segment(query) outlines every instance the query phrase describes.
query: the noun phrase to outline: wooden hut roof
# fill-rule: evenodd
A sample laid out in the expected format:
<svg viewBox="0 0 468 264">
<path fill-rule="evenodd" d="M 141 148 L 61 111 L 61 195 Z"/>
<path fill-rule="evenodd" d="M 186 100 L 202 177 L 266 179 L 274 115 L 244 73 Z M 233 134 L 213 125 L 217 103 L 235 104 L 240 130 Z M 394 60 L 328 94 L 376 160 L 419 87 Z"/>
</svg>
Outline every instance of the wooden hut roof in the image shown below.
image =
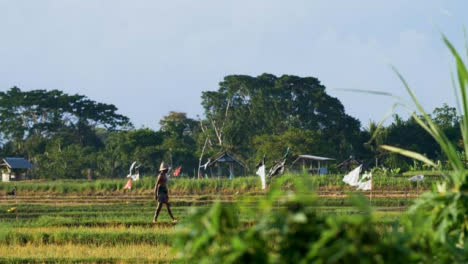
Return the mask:
<svg viewBox="0 0 468 264">
<path fill-rule="evenodd" d="M 323 161 L 331 161 L 336 159 L 331 158 L 318 156 L 312 155 L 299 155 L 297 159 L 292 162 L 292 165 L 294 165 L 297 161 L 302 160 L 306 160 Z"/>
<path fill-rule="evenodd" d="M 240 165 L 245 168 L 246 166 L 245 164 L 238 159 L 233 155 L 227 152 L 223 152 L 214 157 L 216 158 L 214 158 L 208 165 L 209 166 L 211 166 L 216 163 L 236 163 Z"/>
</svg>

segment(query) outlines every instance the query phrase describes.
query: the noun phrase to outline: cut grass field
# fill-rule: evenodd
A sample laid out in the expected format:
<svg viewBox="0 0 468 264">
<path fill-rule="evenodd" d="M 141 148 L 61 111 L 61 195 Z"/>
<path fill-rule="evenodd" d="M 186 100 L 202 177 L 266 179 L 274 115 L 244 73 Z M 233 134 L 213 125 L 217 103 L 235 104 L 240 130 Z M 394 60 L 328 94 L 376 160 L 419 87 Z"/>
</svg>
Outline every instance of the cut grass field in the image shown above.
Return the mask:
<svg viewBox="0 0 468 264">
<path fill-rule="evenodd" d="M 20 246 L 15 245 L 9 246 L 4 246 L 0 247 L 0 263 L 140 263 L 144 262 L 149 263 L 170 263 L 174 258 L 169 246 L 138 245 L 121 245 L 109 247 L 105 246 L 83 245 L 77 245 L 72 243 L 61 245 L 37 245 L 31 244 Z"/>
<path fill-rule="evenodd" d="M 175 258 L 171 250 L 171 240 L 176 231 L 174 224 L 170 223 L 167 213 L 163 212 L 157 224 L 150 223 L 155 208 L 148 205 L 144 206 L 139 203 L 132 204 L 80 205 L 72 205 L 73 196 L 67 205 L 57 206 L 46 204 L 16 204 L 19 210 L 25 211 L 16 218 L 16 212 L 6 213 L 7 208 L 14 205 L 3 204 L 0 208 L 2 215 L 0 219 L 0 263 L 143 263 L 170 263 Z M 173 212 L 184 220 L 185 207 L 176 207 Z"/>
<path fill-rule="evenodd" d="M 117 186 L 126 180 L 107 180 L 99 182 L 73 181 L 0 183 L 0 189 L 7 190 L 15 183 L 18 189 L 18 195 L 15 199 L 4 195 L 0 196 L 0 263 L 57 263 L 123 263 L 130 262 L 169 263 L 174 262 L 175 256 L 171 244 L 177 232 L 177 226 L 188 221 L 188 212 L 194 208 L 206 208 L 216 201 L 227 203 L 237 202 L 243 208 L 252 210 L 242 210 L 240 219 L 246 227 L 259 219 L 254 210 L 257 203 L 264 196 L 264 192 L 260 191 L 258 179 L 253 177 L 244 179 L 239 178 L 234 181 L 213 179 L 206 179 L 201 181 L 182 179 L 172 180 L 170 188 L 174 215 L 180 219 L 179 225 L 172 224 L 164 207 L 157 224 L 151 223 L 156 205 L 151 194 L 153 179 L 149 178 L 138 183 L 137 190 L 123 194 Z M 378 180 L 372 199 L 372 204 L 383 230 L 390 227 L 417 195 L 415 186 L 409 185 L 406 177 L 392 177 L 395 179 Z M 352 207 L 346 195 L 351 189 L 341 184 L 337 175 L 327 178 L 318 176 L 315 180 L 318 192 L 315 205 L 317 211 L 321 214 L 355 214 L 360 212 Z M 431 186 L 431 179 L 419 188 Z M 68 192 L 61 192 L 57 186 L 63 186 Z M 390 188 L 391 181 L 395 183 L 394 188 Z M 287 182 L 283 188 L 290 188 Z M 8 212 L 14 206 L 16 210 Z"/>
<path fill-rule="evenodd" d="M 68 205 L 59 207 L 56 212 L 64 211 L 73 212 L 75 216 L 53 216 L 48 205 L 32 206 L 27 207 L 31 214 L 39 215 L 37 218 L 26 218 L 19 215 L 19 219 L 2 217 L 0 221 L 0 262 L 9 262 L 13 263 L 24 262 L 60 262 L 105 263 L 138 262 L 165 263 L 174 261 L 174 254 L 171 250 L 171 243 L 174 236 L 177 232 L 177 226 L 171 223 L 166 212 L 162 212 L 159 223 L 152 225 L 151 220 L 154 207 L 140 207 L 140 204 L 126 205 L 126 209 L 133 209 L 122 212 L 122 208 L 118 205 L 97 205 L 96 210 L 96 217 L 81 213 L 92 210 L 93 204 L 85 206 L 78 206 Z M 405 208 L 383 207 L 375 207 L 382 227 L 390 226 Z M 355 209 L 348 206 L 317 206 L 316 210 L 323 214 L 349 214 L 360 213 Z M 182 224 L 187 221 L 187 212 L 191 207 L 174 207 L 175 215 L 180 218 Z M 245 214 L 240 219 L 247 224 L 256 219 L 256 214 Z M 8 206 L 2 206 L 2 211 Z"/>
</svg>

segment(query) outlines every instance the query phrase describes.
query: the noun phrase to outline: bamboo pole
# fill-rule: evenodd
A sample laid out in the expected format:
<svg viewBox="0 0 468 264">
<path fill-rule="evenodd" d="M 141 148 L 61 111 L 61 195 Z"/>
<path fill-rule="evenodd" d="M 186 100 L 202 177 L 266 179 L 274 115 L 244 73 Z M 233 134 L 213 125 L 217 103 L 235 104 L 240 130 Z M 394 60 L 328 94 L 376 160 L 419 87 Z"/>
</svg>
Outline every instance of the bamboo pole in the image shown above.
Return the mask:
<svg viewBox="0 0 468 264">
<path fill-rule="evenodd" d="M 16 222 L 18 222 L 18 211 L 17 198 L 17 194 L 16 185 L 15 188 L 15 194 L 14 192 L 15 205 L 16 209 L 15 210 L 16 218 Z"/>
<path fill-rule="evenodd" d="M 213 145 L 208 135 L 206 130 L 207 130 L 204 126 L 201 119 L 199 120 L 200 122 L 200 126 L 203 133 L 204 134 L 207 136 L 209 145 L 212 146 L 213 146 Z"/>
<path fill-rule="evenodd" d="M 371 185 L 371 189 L 370 192 L 371 190 L 370 195 L 370 205 L 372 208 L 372 198 L 373 184 L 372 175 L 370 180 L 371 182 L 370 181 Z"/>
<path fill-rule="evenodd" d="M 417 181 L 417 197 L 419 197 L 419 181 Z"/>
<path fill-rule="evenodd" d="M 199 159 L 199 163 L 198 170 L 197 178 L 200 179 L 200 169 L 202 160 L 204 153 L 209 137 L 207 136 L 205 140 L 204 146 L 203 146 L 201 155 Z"/>
<path fill-rule="evenodd" d="M 231 101 L 231 99 L 229 99 L 227 105 L 225 113 L 225 118 L 224 118 L 222 126 L 220 130 L 220 136 L 222 139 L 222 136 L 226 122 L 226 121 L 228 117 L 228 113 Z"/>
<path fill-rule="evenodd" d="M 408 203 L 408 187 L 406 187 L 405 190 L 405 203 L 406 201 L 405 205 L 409 204 Z"/>
</svg>

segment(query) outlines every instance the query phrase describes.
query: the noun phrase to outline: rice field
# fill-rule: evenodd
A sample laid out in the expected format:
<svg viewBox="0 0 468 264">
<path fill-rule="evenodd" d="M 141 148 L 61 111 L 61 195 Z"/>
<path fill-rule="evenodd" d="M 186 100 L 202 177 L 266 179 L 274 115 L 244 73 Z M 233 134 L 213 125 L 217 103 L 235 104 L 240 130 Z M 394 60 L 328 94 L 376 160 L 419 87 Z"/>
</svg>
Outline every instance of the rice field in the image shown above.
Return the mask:
<svg viewBox="0 0 468 264">
<path fill-rule="evenodd" d="M 180 221 L 176 225 L 171 222 L 164 207 L 156 224 L 152 224 L 152 219 L 156 205 L 151 192 L 154 179 L 148 178 L 138 181 L 134 190 L 124 193 L 121 189 L 126 180 L 74 181 L 0 183 L 0 263 L 154 263 L 176 263 L 176 254 L 171 245 L 179 227 L 190 220 L 187 216 L 190 209 L 208 207 L 214 202 L 231 203 L 236 200 L 244 207 L 254 207 L 256 202 L 264 197 L 264 192 L 259 189 L 258 179 L 254 177 L 238 178 L 232 181 L 225 179 L 207 179 L 201 180 L 177 179 L 170 182 L 171 201 L 173 213 Z M 431 179 L 418 186 L 409 185 L 406 177 L 391 177 L 387 179 L 376 177 L 375 190 L 366 193 L 383 227 L 392 223 L 423 190 L 432 185 Z M 342 185 L 341 178 L 330 174 L 328 178 L 321 176 L 314 179 L 317 211 L 323 214 L 349 214 L 360 213 L 352 207 L 346 196 L 352 189 Z M 241 215 L 240 219 L 247 226 L 258 218 L 253 209 L 249 213 Z M 17 185 L 18 194 L 16 199 L 4 193 Z M 284 188 L 289 188 L 287 181 Z"/>
<path fill-rule="evenodd" d="M 117 192 L 121 194 L 126 182 L 126 178 L 121 178 L 117 179 L 105 179 L 89 181 L 85 180 L 61 180 L 51 181 L 35 180 L 20 182 L 0 183 L 0 193 L 11 190 L 15 185 L 19 191 L 36 193 L 38 192 L 58 194 L 68 194 L 72 193 L 97 195 L 112 192 Z M 171 181 L 171 193 L 190 195 L 191 194 L 203 195 L 210 194 L 220 194 L 259 193 L 260 179 L 254 175 L 248 177 L 237 177 L 232 180 L 227 180 L 226 177 L 218 178 L 195 179 L 185 178 L 175 179 Z M 416 187 L 416 183 L 407 180 L 413 174 L 409 173 L 404 175 L 395 175 L 389 176 L 377 174 L 373 176 L 373 184 L 374 188 L 382 190 L 404 190 L 411 189 Z M 309 176 L 311 175 L 289 174 L 292 177 L 308 177 L 310 181 L 319 191 L 329 189 L 334 191 L 337 188 L 346 190 L 346 184 L 342 182 L 343 174 L 320 175 Z M 147 194 L 153 191 L 155 180 L 155 176 L 145 176 L 140 180 L 133 183 L 134 192 Z M 429 171 L 422 171 L 417 174 L 425 174 L 425 181 L 419 183 L 419 187 L 428 189 L 435 181 L 441 180 L 442 176 L 438 173 Z"/>
</svg>

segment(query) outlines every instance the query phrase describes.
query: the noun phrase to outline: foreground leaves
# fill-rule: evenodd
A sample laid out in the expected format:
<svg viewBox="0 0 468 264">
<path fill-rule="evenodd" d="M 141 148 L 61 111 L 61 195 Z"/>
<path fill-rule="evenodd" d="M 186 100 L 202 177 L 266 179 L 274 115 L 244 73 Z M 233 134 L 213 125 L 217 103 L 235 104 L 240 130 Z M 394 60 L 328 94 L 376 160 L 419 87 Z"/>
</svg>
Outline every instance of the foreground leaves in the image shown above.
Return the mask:
<svg viewBox="0 0 468 264">
<path fill-rule="evenodd" d="M 386 226 L 379 226 L 365 198 L 354 198 L 356 207 L 362 212 L 356 215 L 326 216 L 320 215 L 313 207 L 315 201 L 306 194 L 313 192 L 308 183 L 295 181 L 290 192 L 281 191 L 282 179 L 273 185 L 265 200 L 257 204 L 259 214 L 256 222 L 246 227 L 239 224 L 239 206 L 221 207 L 218 203 L 206 212 L 196 212 L 192 222 L 177 240 L 177 246 L 184 261 L 206 263 L 317 263 L 468 263 L 468 188 L 465 165 L 468 158 L 468 100 L 466 90 L 468 83 L 468 71 L 461 57 L 450 42 L 444 36 L 444 41 L 456 59 L 458 83 L 458 94 L 462 105 L 459 109 L 463 118 L 460 125 L 463 140 L 464 152 L 463 159 L 459 156 L 454 145 L 425 111 L 412 90 L 399 72 L 394 69 L 410 96 L 414 105 L 410 106 L 406 101 L 401 103 L 416 121 L 439 145 L 451 168 L 451 172 L 441 172 L 445 177 L 445 181 L 434 186 L 433 190 L 422 195 L 410 209 L 400 222 L 396 222 L 391 230 Z M 391 146 L 381 146 L 387 150 L 421 161 L 433 167 L 437 167 L 435 163 L 419 153 Z"/>
</svg>

